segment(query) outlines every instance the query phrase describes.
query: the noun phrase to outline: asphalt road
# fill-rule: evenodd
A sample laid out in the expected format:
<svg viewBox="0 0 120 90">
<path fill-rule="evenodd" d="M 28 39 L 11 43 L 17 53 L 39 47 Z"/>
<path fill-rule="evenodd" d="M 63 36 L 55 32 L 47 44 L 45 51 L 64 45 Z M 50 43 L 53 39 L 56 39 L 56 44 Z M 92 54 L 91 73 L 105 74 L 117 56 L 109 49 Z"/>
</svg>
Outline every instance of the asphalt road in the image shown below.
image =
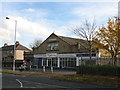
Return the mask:
<svg viewBox="0 0 120 90">
<path fill-rule="evenodd" d="M 2 73 L 0 71 L 0 90 L 2 89 Z"/>
<path fill-rule="evenodd" d="M 3 73 L 2 78 L 2 88 L 115 88 L 113 87 L 104 86 L 96 85 L 82 83 L 78 83 L 65 81 L 54 80 L 47 77 L 40 76 L 38 77 L 22 76 L 10 74 L 7 74 Z"/>
</svg>

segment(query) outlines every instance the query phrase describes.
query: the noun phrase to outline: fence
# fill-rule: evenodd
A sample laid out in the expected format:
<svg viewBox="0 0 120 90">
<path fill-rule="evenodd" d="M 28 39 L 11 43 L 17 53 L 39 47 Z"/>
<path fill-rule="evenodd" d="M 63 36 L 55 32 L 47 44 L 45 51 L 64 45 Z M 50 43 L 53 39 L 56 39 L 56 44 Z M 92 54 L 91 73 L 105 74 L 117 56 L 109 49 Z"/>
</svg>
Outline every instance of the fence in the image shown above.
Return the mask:
<svg viewBox="0 0 120 90">
<path fill-rule="evenodd" d="M 113 64 L 113 62 L 112 58 L 108 57 L 101 57 L 103 58 L 98 58 L 98 63 L 102 65 L 109 64 Z M 120 57 L 117 57 L 116 65 L 119 66 L 120 66 Z"/>
</svg>

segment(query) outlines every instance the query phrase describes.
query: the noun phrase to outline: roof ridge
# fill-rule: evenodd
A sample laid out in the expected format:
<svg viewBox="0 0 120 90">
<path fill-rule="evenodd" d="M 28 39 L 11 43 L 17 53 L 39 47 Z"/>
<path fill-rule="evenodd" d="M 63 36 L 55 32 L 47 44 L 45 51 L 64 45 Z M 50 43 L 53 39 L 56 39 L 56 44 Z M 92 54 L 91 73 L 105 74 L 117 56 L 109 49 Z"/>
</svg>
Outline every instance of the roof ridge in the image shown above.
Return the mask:
<svg viewBox="0 0 120 90">
<path fill-rule="evenodd" d="M 80 40 L 84 40 L 85 41 L 84 39 L 76 38 L 64 36 L 57 36 L 60 37 L 72 39 Z"/>
<path fill-rule="evenodd" d="M 23 47 L 31 51 L 30 49 L 26 47 L 21 44 L 17 44 L 19 45 L 15 48 L 17 49 L 18 46 L 22 46 Z"/>
</svg>

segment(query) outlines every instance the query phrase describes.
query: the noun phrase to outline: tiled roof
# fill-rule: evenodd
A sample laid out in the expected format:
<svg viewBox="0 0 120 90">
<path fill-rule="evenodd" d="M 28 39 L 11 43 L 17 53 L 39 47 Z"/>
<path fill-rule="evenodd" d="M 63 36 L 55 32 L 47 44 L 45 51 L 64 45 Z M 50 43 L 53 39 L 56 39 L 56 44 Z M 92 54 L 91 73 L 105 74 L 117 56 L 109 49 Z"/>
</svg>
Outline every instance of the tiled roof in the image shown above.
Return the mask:
<svg viewBox="0 0 120 90">
<path fill-rule="evenodd" d="M 80 43 L 86 43 L 86 41 L 82 39 L 73 38 L 61 36 L 57 36 L 66 42 L 71 45 L 74 45 Z"/>
<path fill-rule="evenodd" d="M 79 44 L 85 48 L 86 48 L 90 47 L 88 46 L 88 42 L 86 40 L 75 38 L 68 37 L 56 35 L 57 34 L 52 33 L 48 38 L 53 35 L 57 36 L 59 38 L 64 41 L 70 45 L 75 45 Z"/>
<path fill-rule="evenodd" d="M 16 50 L 24 50 L 31 51 L 31 50 L 24 46 L 20 44 L 16 44 Z M 4 51 L 5 50 L 9 50 L 10 48 L 10 50 L 13 49 L 14 49 L 14 45 L 7 45 L 9 46 L 4 46 L 2 47 Z"/>
<path fill-rule="evenodd" d="M 19 43 L 16 47 L 16 50 L 26 50 L 31 51 L 31 50 L 24 46 L 20 44 Z"/>
</svg>

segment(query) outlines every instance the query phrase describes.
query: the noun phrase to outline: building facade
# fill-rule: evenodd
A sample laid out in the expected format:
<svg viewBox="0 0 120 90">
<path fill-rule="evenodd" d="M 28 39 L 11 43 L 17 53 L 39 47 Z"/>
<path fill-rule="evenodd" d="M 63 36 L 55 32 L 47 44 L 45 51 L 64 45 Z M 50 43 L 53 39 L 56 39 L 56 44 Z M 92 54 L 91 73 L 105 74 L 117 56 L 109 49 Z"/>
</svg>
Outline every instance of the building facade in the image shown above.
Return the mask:
<svg viewBox="0 0 120 90">
<path fill-rule="evenodd" d="M 24 64 L 26 65 L 26 69 L 29 70 L 32 68 L 36 68 L 34 66 L 34 59 L 33 52 L 24 52 Z"/>
<path fill-rule="evenodd" d="M 36 51 L 35 56 L 34 54 L 35 61 L 38 65 L 39 69 L 40 68 L 44 66 L 48 67 L 65 68 L 72 68 L 78 66 L 82 64 L 95 64 L 97 63 L 97 59 L 98 55 L 94 49 L 92 52 L 92 58 L 91 62 L 89 59 L 90 54 L 89 56 L 89 49 L 86 49 L 87 46 L 88 48 L 88 46 L 85 40 L 73 38 L 61 36 L 55 35 L 57 34 L 52 33 L 39 47 Z"/>
<path fill-rule="evenodd" d="M 3 69 L 5 67 L 12 68 L 13 64 L 14 56 L 14 45 L 7 45 L 6 42 L 2 48 L 2 63 Z M 17 41 L 15 44 L 16 44 L 15 53 L 16 51 L 15 60 L 15 66 L 17 67 L 21 65 L 22 63 L 23 65 L 24 57 L 24 52 L 30 52 L 31 50 L 26 47 L 22 45 Z"/>
<path fill-rule="evenodd" d="M 109 64 L 113 64 L 113 62 L 110 52 L 109 52 L 105 49 L 100 48 L 99 51 L 99 63 L 102 65 Z M 120 53 L 117 54 L 117 58 L 116 65 L 119 66 L 120 66 Z"/>
</svg>

